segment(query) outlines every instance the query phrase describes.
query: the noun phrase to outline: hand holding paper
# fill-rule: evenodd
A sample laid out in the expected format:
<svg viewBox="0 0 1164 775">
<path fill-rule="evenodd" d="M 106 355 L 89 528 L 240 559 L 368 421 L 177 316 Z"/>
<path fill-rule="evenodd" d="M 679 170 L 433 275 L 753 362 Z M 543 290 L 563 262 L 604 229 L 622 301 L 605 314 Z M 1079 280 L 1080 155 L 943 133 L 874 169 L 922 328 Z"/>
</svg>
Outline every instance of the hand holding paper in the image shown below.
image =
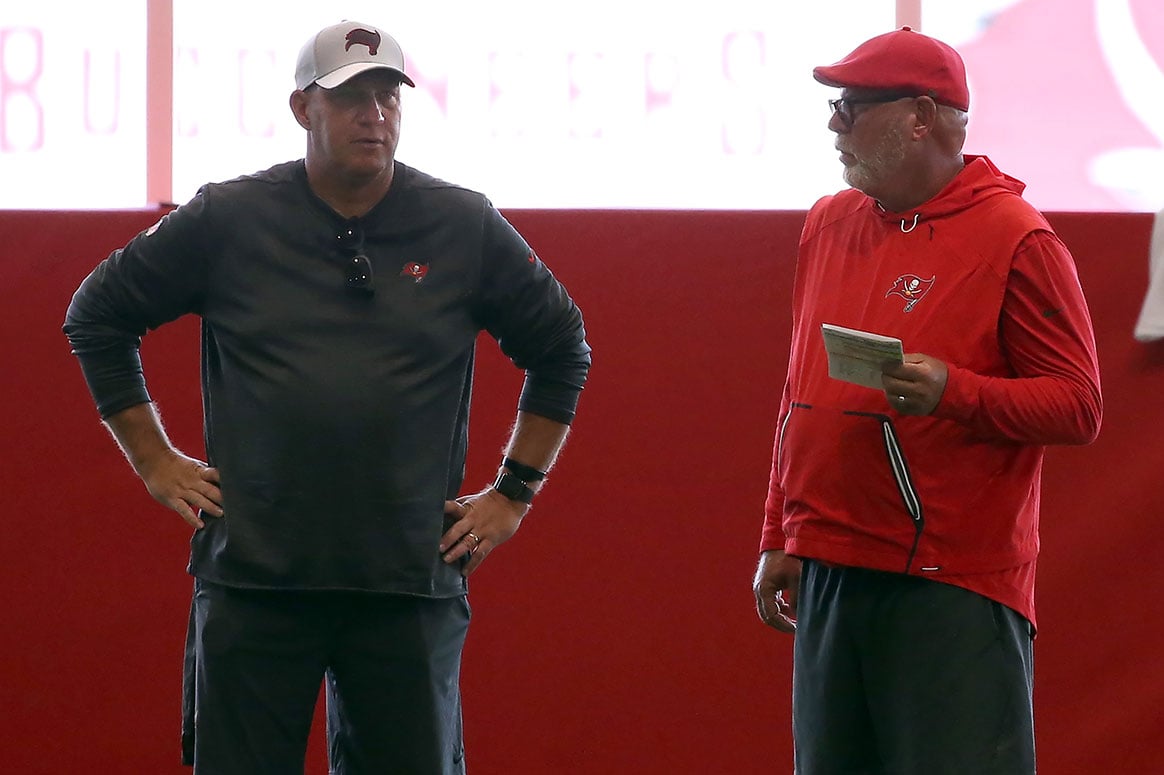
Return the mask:
<svg viewBox="0 0 1164 775">
<path fill-rule="evenodd" d="M 901 414 L 924 416 L 932 413 L 941 401 L 948 380 L 949 368 L 945 362 L 935 357 L 920 353 L 906 353 L 902 364 L 884 367 L 883 386 L 891 406 Z"/>
</svg>

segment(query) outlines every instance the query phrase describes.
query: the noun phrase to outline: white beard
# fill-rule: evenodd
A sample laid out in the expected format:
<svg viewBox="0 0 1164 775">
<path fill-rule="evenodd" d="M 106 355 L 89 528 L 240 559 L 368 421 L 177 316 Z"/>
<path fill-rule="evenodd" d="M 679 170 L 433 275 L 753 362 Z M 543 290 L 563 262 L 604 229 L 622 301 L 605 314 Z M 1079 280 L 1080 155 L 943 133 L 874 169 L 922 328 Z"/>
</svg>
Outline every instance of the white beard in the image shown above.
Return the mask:
<svg viewBox="0 0 1164 775">
<path fill-rule="evenodd" d="M 851 187 L 873 196 L 872 190 L 885 185 L 900 169 L 905 159 L 906 152 L 903 132 L 899 126 L 892 126 L 886 130 L 875 147 L 867 154 L 858 158 L 856 164 L 844 168 L 843 177 L 846 183 Z"/>
</svg>

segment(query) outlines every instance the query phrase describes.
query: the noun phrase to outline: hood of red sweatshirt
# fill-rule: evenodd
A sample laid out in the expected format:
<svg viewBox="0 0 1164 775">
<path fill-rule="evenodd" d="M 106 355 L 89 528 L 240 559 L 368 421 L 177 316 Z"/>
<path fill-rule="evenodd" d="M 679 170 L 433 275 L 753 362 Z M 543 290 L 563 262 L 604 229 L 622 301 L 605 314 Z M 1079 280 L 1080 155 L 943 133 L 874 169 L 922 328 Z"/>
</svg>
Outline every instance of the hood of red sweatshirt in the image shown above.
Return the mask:
<svg viewBox="0 0 1164 775">
<path fill-rule="evenodd" d="M 880 204 L 870 198 L 869 204 L 880 217 L 888 221 L 901 221 L 903 231 L 910 231 L 920 222 L 939 218 L 959 212 L 983 200 L 994 196 L 1008 194 L 1021 196 L 1026 184 L 1002 172 L 985 156 L 965 155 L 963 168 L 947 186 L 929 200 L 916 207 L 904 212 L 893 212 L 885 210 Z"/>
</svg>

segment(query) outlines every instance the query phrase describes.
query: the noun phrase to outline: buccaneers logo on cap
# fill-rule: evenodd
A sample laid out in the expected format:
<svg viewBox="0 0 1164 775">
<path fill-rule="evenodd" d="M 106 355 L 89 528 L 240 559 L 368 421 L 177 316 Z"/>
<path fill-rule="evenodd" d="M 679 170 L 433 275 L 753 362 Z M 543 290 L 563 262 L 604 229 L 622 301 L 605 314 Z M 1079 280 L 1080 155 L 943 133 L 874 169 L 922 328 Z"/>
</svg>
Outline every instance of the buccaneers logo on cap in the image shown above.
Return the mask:
<svg viewBox="0 0 1164 775">
<path fill-rule="evenodd" d="M 885 295 L 885 299 L 892 295 L 898 295 L 907 301 L 903 311 L 909 313 L 913 308 L 930 289 L 934 283 L 936 276 L 924 280 L 913 274 L 905 274 L 898 277 L 889 291 Z"/>
<path fill-rule="evenodd" d="M 363 29 L 365 28 L 356 28 L 348 32 L 345 38 L 345 51 L 349 50 L 354 45 L 363 45 L 367 47 L 371 56 L 376 56 L 381 42 L 381 37 L 378 31 Z"/>
</svg>

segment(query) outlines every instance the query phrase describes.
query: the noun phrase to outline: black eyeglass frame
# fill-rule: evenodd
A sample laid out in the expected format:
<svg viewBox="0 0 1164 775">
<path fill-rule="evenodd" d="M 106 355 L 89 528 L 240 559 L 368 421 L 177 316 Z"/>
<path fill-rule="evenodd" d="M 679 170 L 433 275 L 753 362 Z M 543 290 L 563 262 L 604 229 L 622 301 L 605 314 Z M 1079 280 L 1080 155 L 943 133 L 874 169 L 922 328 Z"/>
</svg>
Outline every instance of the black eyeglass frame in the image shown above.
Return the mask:
<svg viewBox="0 0 1164 775">
<path fill-rule="evenodd" d="M 371 262 L 364 250 L 364 237 L 362 229 L 356 223 L 349 223 L 336 237 L 337 246 L 345 254 L 344 263 L 346 287 L 350 290 L 364 294 L 374 294 L 374 277 Z"/>
<path fill-rule="evenodd" d="M 882 95 L 856 98 L 846 97 L 827 100 L 832 115 L 838 116 L 845 126 L 851 128 L 859 115 L 853 112 L 853 106 L 859 105 L 880 104 L 894 102 L 906 99 L 915 99 L 922 95 L 906 93 L 893 93 Z"/>
</svg>

